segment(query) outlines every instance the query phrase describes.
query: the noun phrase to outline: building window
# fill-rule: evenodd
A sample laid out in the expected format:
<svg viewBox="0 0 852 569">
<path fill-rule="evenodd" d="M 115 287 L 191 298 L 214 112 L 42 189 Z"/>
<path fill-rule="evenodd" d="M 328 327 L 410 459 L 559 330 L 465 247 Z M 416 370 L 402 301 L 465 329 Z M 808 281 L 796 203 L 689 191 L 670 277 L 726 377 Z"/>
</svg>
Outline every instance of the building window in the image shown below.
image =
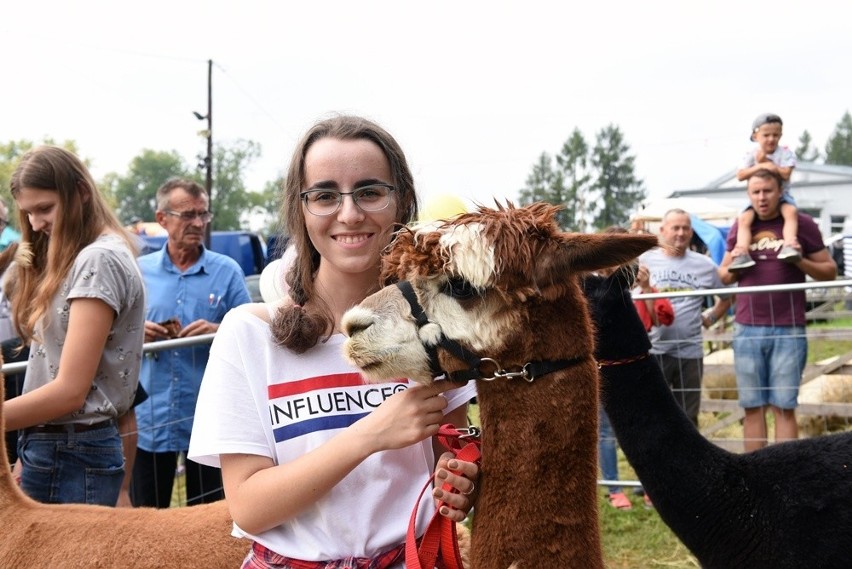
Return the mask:
<svg viewBox="0 0 852 569">
<path fill-rule="evenodd" d="M 821 209 L 803 207 L 799 209 L 799 211 L 808 215 L 813 218 L 818 224 L 821 217 Z"/>
<path fill-rule="evenodd" d="M 846 216 L 844 215 L 830 215 L 831 231 L 831 235 L 843 232 Z"/>
</svg>

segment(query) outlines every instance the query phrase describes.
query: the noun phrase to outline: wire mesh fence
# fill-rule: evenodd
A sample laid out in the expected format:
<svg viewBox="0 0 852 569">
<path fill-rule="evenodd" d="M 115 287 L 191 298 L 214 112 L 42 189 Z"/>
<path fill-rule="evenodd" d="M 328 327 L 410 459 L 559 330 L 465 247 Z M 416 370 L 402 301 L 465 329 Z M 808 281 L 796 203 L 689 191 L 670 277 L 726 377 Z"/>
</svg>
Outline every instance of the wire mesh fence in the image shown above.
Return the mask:
<svg viewBox="0 0 852 569">
<path fill-rule="evenodd" d="M 648 294 L 640 297 L 674 299 L 687 296 L 698 296 L 709 299 L 716 295 L 781 293 L 791 295 L 806 292 L 807 326 L 797 335 L 803 335 L 807 345 L 807 360 L 801 380 L 795 411 L 800 437 L 814 436 L 852 429 L 852 279 L 828 282 L 811 282 L 800 284 Z M 744 414 L 739 402 L 733 348 L 733 314 L 730 310 L 727 315 L 702 333 L 700 340 L 703 348 L 703 379 L 700 392 L 699 430 L 707 439 L 724 448 L 737 452 L 742 451 L 745 442 L 740 425 Z M 211 343 L 215 335 L 208 335 L 146 343 L 144 347 L 145 357 L 153 357 L 159 351 L 183 349 Z M 172 506 L 180 506 L 186 503 L 185 473 L 188 466 L 184 455 L 179 455 L 176 464 L 175 481 L 172 491 Z M 2 371 L 6 377 L 24 374 L 26 362 L 3 364 Z M 638 480 L 600 479 L 599 485 L 642 486 Z M 672 390 L 676 401 L 685 402 L 687 390 Z M 175 419 L 182 422 L 192 422 L 192 415 Z M 204 490 L 219 493 L 221 487 Z"/>
<path fill-rule="evenodd" d="M 781 339 L 806 346 L 806 354 L 784 354 L 794 360 L 798 356 L 806 357 L 806 362 L 798 383 L 798 394 L 793 403 L 799 437 L 813 437 L 834 432 L 852 430 L 852 280 L 837 280 L 828 282 L 808 282 L 799 284 L 717 289 L 684 292 L 644 294 L 635 298 L 666 298 L 675 303 L 678 297 L 703 297 L 709 308 L 714 297 L 735 293 L 734 298 L 744 295 L 766 295 L 772 293 L 775 301 L 770 310 L 786 311 L 793 303 L 793 295 L 805 295 L 806 325 L 800 328 L 782 328 Z M 743 433 L 742 422 L 745 412 L 740 400 L 761 400 L 756 392 L 766 388 L 738 386 L 736 356 L 733 348 L 735 336 L 734 310 L 733 306 L 724 317 L 701 333 L 703 376 L 700 388 L 692 388 L 700 394 L 699 431 L 710 441 L 733 452 L 743 452 L 747 442 Z M 747 338 L 740 337 L 738 349 L 741 358 L 751 342 L 756 350 L 766 338 L 761 331 Z M 604 486 L 641 486 L 637 480 L 613 480 L 605 475 L 598 483 Z M 673 388 L 672 394 L 681 407 L 685 407 L 690 394 L 688 389 Z M 767 431 L 769 443 L 773 442 L 774 419 L 772 413 L 767 413 Z M 664 351 L 673 347 L 656 343 L 656 351 Z M 669 342 L 689 341 L 689 338 L 673 338 Z M 775 319 L 772 311 L 769 322 Z"/>
</svg>

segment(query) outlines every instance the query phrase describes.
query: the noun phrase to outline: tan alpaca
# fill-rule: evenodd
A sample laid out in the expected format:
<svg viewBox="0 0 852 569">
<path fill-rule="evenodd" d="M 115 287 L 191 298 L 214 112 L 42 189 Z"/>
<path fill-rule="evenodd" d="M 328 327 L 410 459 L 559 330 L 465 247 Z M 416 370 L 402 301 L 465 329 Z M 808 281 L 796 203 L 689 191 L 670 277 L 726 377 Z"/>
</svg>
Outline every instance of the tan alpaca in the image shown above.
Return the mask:
<svg viewBox="0 0 852 569">
<path fill-rule="evenodd" d="M 416 293 L 418 307 L 405 300 L 401 287 L 389 286 L 369 297 L 346 314 L 342 323 L 349 337 L 343 350 L 371 381 L 406 376 L 428 385 L 434 376 L 427 347 L 436 346 L 443 338 L 454 340 L 478 358 L 492 358 L 478 365 L 484 377 L 477 382 L 483 437 L 479 498 L 475 506 L 471 565 L 476 569 L 602 568 L 596 485 L 597 463 L 598 369 L 594 360 L 592 324 L 577 280 L 578 273 L 622 264 L 657 244 L 654 236 L 566 234 L 557 227 L 554 216 L 558 208 L 542 203 L 518 209 L 510 206 L 488 209 L 410 231 L 402 230 L 383 262 L 383 276 L 409 282 Z M 474 364 L 467 364 L 443 347 L 438 349 L 441 370 L 463 374 Z M 523 377 L 522 369 L 526 368 L 556 369 L 533 378 Z M 497 368 L 518 374 L 489 380 Z M 419 307 L 426 316 L 417 319 Z"/>
<path fill-rule="evenodd" d="M 38 503 L 25 495 L 13 481 L 5 447 L 5 437 L 0 436 L 0 517 L 3 521 L 3 528 L 0 532 L 0 567 L 7 568 L 49 567 L 66 569 L 121 568 L 238 568 L 250 548 L 250 541 L 230 537 L 232 522 L 225 502 L 189 507 L 165 509 L 141 508 L 113 508 L 85 505 L 50 505 Z M 0 381 L 0 396 L 4 395 L 5 383 Z M 0 404 L 0 425 L 4 424 Z"/>
</svg>

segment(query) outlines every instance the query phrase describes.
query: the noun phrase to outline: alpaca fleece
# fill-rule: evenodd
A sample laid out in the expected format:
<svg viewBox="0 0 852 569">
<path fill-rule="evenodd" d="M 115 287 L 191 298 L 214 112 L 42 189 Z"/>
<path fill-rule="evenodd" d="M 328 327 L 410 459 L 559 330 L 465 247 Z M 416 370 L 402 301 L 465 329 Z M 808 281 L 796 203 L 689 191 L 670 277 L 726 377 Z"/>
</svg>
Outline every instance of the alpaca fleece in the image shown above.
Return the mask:
<svg viewBox="0 0 852 569">
<path fill-rule="evenodd" d="M 745 455 L 728 452 L 707 441 L 692 425 L 674 399 L 653 357 L 624 365 L 604 366 L 601 371 L 602 402 L 622 449 L 654 503 L 659 515 L 706 569 L 748 568 L 753 569 L 838 569 L 852 567 L 852 433 L 779 443 Z M 650 345 L 623 279 L 617 274 L 610 278 L 590 277 L 583 282 L 597 330 L 596 356 L 601 360 L 622 360 L 647 352 Z"/>
</svg>

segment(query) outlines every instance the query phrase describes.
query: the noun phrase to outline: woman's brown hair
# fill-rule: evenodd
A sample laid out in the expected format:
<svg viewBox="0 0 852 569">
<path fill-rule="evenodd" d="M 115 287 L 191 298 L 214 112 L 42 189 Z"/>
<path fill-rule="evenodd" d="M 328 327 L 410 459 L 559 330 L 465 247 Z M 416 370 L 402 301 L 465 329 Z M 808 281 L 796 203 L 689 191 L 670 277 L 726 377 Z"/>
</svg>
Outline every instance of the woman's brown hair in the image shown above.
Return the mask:
<svg viewBox="0 0 852 569">
<path fill-rule="evenodd" d="M 331 138 L 345 141 L 354 140 L 369 140 L 380 148 L 388 161 L 392 177 L 391 183 L 396 187 L 397 221 L 404 225 L 417 218 L 418 207 L 413 178 L 403 152 L 396 140 L 386 131 L 375 123 L 361 117 L 344 115 L 323 120 L 317 123 L 307 132 L 296 146 L 284 185 L 284 196 L 280 213 L 296 251 L 296 259 L 286 275 L 293 304 L 283 306 L 272 321 L 272 333 L 277 343 L 300 353 L 314 346 L 322 335 L 332 333 L 334 325 L 333 317 L 315 293 L 314 278 L 320 262 L 320 254 L 313 245 L 307 232 L 300 194 L 304 190 L 305 178 L 305 158 L 310 147 L 320 139 Z M 312 301 L 313 309 L 306 309 L 308 301 Z"/>
<path fill-rule="evenodd" d="M 12 303 L 15 326 L 25 346 L 33 338 L 39 320 L 48 316 L 48 307 L 81 250 L 94 241 L 107 229 L 124 238 L 131 250 L 135 253 L 136 246 L 129 234 L 125 231 L 99 191 L 86 166 L 72 153 L 62 148 L 53 146 L 40 146 L 23 155 L 11 178 L 10 186 L 12 197 L 16 198 L 23 189 L 55 191 L 58 196 L 56 216 L 49 236 L 43 232 L 33 230 L 27 213 L 19 211 L 21 234 L 16 281 Z"/>
</svg>

